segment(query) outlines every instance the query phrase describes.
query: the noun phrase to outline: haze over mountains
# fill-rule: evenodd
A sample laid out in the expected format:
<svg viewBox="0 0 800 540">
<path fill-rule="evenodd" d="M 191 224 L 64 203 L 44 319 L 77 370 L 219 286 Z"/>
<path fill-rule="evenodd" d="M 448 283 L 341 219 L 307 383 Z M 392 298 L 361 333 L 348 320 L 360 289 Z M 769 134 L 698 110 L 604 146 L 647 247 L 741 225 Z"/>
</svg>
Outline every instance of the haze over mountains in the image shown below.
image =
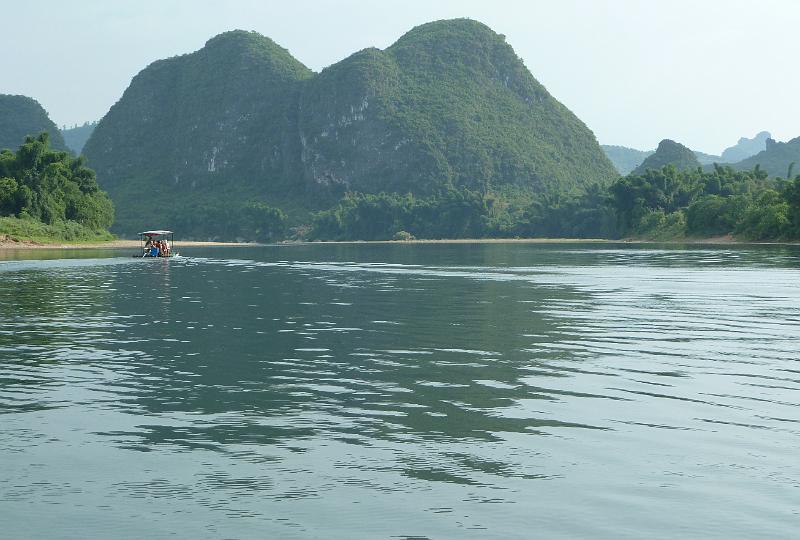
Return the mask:
<svg viewBox="0 0 800 540">
<path fill-rule="evenodd" d="M 76 125 L 71 128 L 64 127 L 60 129 L 66 145 L 71 151 L 77 155 L 81 154 L 84 146 L 97 124 L 97 122 L 86 122 L 80 126 Z"/>
<path fill-rule="evenodd" d="M 766 131 L 762 131 L 752 138 L 741 137 L 736 144 L 724 150 L 720 156 L 713 155 L 694 150 L 693 152 L 700 165 L 707 166 L 716 163 L 722 164 L 726 163 L 732 164 L 753 156 L 766 149 L 767 141 L 772 136 Z M 612 162 L 617 170 L 622 175 L 627 175 L 642 164 L 647 157 L 653 154 L 656 150 L 649 150 L 645 151 L 616 145 L 601 145 L 604 151 Z"/>
</svg>

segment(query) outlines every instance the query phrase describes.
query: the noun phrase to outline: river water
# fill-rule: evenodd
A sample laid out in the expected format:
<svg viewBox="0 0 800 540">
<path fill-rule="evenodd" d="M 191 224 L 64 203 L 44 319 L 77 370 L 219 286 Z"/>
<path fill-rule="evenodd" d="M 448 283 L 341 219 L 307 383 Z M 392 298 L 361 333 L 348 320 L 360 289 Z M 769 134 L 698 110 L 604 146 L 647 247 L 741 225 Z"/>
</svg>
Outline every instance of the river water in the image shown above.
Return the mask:
<svg viewBox="0 0 800 540">
<path fill-rule="evenodd" d="M 0 261 L 0 535 L 4 538 L 345 538 L 602 538 L 793 538 L 800 528 L 800 248 L 772 246 L 687 248 L 598 244 L 462 244 L 456 245 L 332 245 L 196 248 L 173 260 L 133 259 L 124 252 L 24 252 Z"/>
</svg>

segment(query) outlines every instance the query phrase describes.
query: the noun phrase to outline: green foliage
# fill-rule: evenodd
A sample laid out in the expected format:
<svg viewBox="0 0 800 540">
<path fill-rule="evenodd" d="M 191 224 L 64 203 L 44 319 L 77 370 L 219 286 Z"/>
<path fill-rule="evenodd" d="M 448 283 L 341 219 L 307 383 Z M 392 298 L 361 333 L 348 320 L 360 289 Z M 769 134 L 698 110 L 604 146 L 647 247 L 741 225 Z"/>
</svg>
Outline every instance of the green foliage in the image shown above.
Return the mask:
<svg viewBox="0 0 800 540">
<path fill-rule="evenodd" d="M 787 237 L 790 227 L 790 221 L 789 217 L 790 209 L 789 204 L 780 193 L 771 189 L 766 189 L 748 206 L 740 222 L 737 227 L 736 232 L 751 240 L 763 240 L 782 239 Z"/>
<path fill-rule="evenodd" d="M 585 192 L 575 195 L 553 195 L 538 199 L 512 192 L 483 193 L 466 189 L 450 190 L 434 196 L 419 198 L 412 195 L 347 193 L 335 208 L 315 214 L 310 238 L 322 240 L 383 240 L 417 238 L 435 239 L 443 238 L 516 237 L 520 236 L 597 238 L 615 236 L 615 221 L 613 213 L 606 203 L 607 194 L 601 186 L 595 184 Z"/>
<path fill-rule="evenodd" d="M 641 175 L 621 178 L 610 187 L 611 205 L 616 214 L 620 231 L 624 235 L 659 239 L 732 234 L 751 240 L 779 240 L 800 238 L 800 176 L 790 183 L 780 178 L 768 178 L 767 173 L 757 166 L 751 171 L 737 171 L 729 166 L 715 166 L 713 171 L 691 170 L 680 172 L 670 164 L 659 171 L 649 170 Z"/>
<path fill-rule="evenodd" d="M 50 225 L 58 225 L 67 222 L 73 222 L 92 231 L 103 231 L 112 224 L 114 213 L 112 203 L 105 193 L 99 190 L 94 171 L 85 166 L 84 158 L 73 158 L 65 152 L 49 150 L 49 134 L 45 132 L 35 137 L 27 136 L 23 145 L 14 153 L 8 150 L 0 151 L 0 216 L 25 217 Z"/>
<path fill-rule="evenodd" d="M 58 221 L 51 224 L 46 224 L 27 216 L 21 218 L 11 217 L 0 217 L 0 239 L 7 239 L 13 241 L 31 241 L 43 243 L 62 242 L 78 243 L 89 242 L 97 242 L 113 240 L 114 236 L 106 230 L 98 230 L 87 227 L 73 221 Z"/>
<path fill-rule="evenodd" d="M 237 203 L 213 201 L 186 205 L 182 204 L 176 207 L 174 225 L 169 225 L 179 231 L 187 231 L 185 238 L 212 240 L 231 239 L 242 241 L 272 242 L 285 238 L 288 230 L 286 213 L 263 202 L 251 202 Z"/>
<path fill-rule="evenodd" d="M 57 127 L 50 119 L 44 108 L 35 100 L 26 96 L 0 94 L 0 149 L 7 148 L 14 148 L 29 135 L 35 135 L 42 132 L 48 132 L 50 137 L 50 145 L 53 149 L 66 151 L 68 150 L 61 133 Z"/>
</svg>

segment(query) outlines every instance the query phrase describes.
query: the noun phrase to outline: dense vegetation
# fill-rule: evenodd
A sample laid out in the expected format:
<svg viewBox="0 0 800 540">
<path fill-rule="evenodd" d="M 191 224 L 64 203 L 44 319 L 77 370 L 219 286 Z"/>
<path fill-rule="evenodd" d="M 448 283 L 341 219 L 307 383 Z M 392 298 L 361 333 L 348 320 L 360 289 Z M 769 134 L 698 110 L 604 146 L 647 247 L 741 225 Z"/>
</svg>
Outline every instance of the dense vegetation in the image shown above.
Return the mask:
<svg viewBox="0 0 800 540">
<path fill-rule="evenodd" d="M 348 193 L 333 209 L 317 213 L 309 238 L 324 240 L 405 240 L 414 238 L 553 237 L 591 238 L 615 236 L 615 218 L 611 209 L 606 203 L 607 195 L 601 185 L 593 185 L 578 195 L 558 194 L 536 197 L 527 192 L 511 191 L 487 193 L 465 189 L 447 191 L 434 196 L 419 198 L 411 194 L 382 193 L 378 194 Z"/>
<path fill-rule="evenodd" d="M 49 145 L 49 135 L 46 131 L 36 137 L 28 136 L 16 152 L 9 150 L 0 150 L 0 217 L 20 219 L 24 224 L 6 218 L 2 223 L 2 234 L 11 236 L 46 237 L 65 239 L 84 239 L 107 236 L 106 229 L 113 223 L 114 213 L 112 203 L 105 193 L 99 189 L 94 172 L 86 166 L 83 158 L 74 158 L 66 152 L 50 150 Z"/>
<path fill-rule="evenodd" d="M 751 240 L 784 240 L 800 238 L 800 175 L 793 180 L 771 177 L 757 166 L 751 171 L 737 171 L 731 167 L 716 165 L 712 171 L 695 170 L 681 171 L 670 164 L 660 170 L 649 170 L 643 174 L 619 179 L 610 188 L 610 205 L 617 217 L 618 231 L 624 236 L 667 239 L 688 236 L 704 237 L 728 234 Z"/>
<path fill-rule="evenodd" d="M 694 170 L 680 171 L 672 164 L 658 170 L 651 169 L 642 174 L 620 178 L 608 188 L 596 184 L 578 192 L 534 197 L 511 193 L 499 194 L 465 190 L 452 190 L 436 196 L 419 198 L 412 195 L 348 193 L 335 208 L 316 214 L 310 238 L 324 240 L 380 240 L 422 238 L 534 237 L 675 239 L 729 235 L 751 240 L 800 240 L 800 175 L 793 180 L 769 177 L 764 170 L 737 171 L 728 166 L 716 166 L 712 171 Z"/>
<path fill-rule="evenodd" d="M 64 140 L 56 125 L 52 122 L 44 108 L 35 100 L 26 96 L 0 94 L 0 149 L 7 148 L 16 148 L 27 135 L 36 135 L 42 132 L 48 132 L 50 137 L 49 141 L 52 149 L 59 150 L 67 150 Z"/>
<path fill-rule="evenodd" d="M 75 125 L 70 128 L 62 128 L 61 132 L 67 147 L 76 155 L 80 155 L 82 152 L 85 145 L 97 124 L 97 122 L 85 122 L 82 126 Z"/>
<path fill-rule="evenodd" d="M 83 152 L 117 206 L 116 231 L 128 233 L 150 226 L 184 227 L 185 236 L 256 238 L 256 232 L 245 221 L 229 230 L 223 216 L 237 217 L 241 206 L 250 202 L 281 209 L 288 217 L 288 225 L 300 225 L 310 212 L 330 208 L 346 193 L 412 193 L 416 200 L 445 200 L 453 193 L 478 193 L 485 198 L 512 192 L 526 198 L 576 190 L 594 183 L 609 184 L 617 175 L 589 129 L 536 81 L 503 37 L 478 22 L 464 19 L 426 24 L 411 30 L 385 51 L 367 48 L 315 75 L 269 39 L 251 32 L 232 31 L 216 37 L 195 53 L 156 62 L 137 75 L 121 99 L 98 124 Z M 228 208 L 197 215 L 222 200 Z M 142 198 L 159 200 L 142 212 Z"/>
</svg>

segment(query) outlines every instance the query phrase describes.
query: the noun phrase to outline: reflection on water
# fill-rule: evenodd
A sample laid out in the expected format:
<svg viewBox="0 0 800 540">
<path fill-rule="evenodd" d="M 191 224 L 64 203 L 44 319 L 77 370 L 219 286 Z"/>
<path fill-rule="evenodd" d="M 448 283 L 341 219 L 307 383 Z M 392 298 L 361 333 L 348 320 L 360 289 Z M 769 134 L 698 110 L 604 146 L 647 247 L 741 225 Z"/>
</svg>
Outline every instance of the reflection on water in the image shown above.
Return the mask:
<svg viewBox="0 0 800 540">
<path fill-rule="evenodd" d="M 658 249 L 613 245 L 330 245 L 194 250 L 186 259 L 146 260 L 75 253 L 87 258 L 0 262 L 0 514 L 11 537 L 66 537 L 163 537 L 490 538 L 574 538 L 791 537 L 798 526 L 800 361 L 799 249 L 790 247 Z"/>
</svg>

